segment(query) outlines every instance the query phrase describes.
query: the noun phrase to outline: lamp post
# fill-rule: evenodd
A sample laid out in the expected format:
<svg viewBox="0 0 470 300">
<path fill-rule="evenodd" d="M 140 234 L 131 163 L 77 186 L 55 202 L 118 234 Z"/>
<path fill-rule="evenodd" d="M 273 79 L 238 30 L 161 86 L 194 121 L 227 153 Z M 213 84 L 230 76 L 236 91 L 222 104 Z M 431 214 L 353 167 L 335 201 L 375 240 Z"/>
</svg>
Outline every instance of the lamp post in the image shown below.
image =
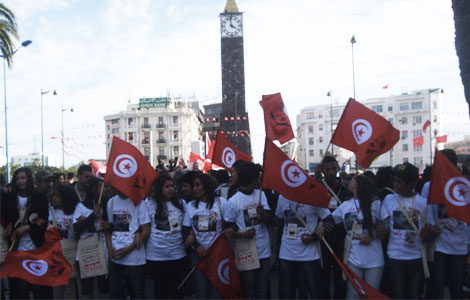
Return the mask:
<svg viewBox="0 0 470 300">
<path fill-rule="evenodd" d="M 6 163 L 6 167 L 7 183 L 10 183 L 10 168 L 9 163 L 8 142 L 8 132 L 7 111 L 7 103 L 6 82 L 6 60 L 5 56 L 1 55 L 0 55 L 3 59 L 4 63 L 3 67 L 4 79 L 4 104 L 5 126 L 5 147 Z M 12 55 L 14 55 L 20 48 L 25 47 L 26 47 L 32 43 L 31 39 L 26 41 L 22 42 L 20 46 L 15 50 L 13 51 Z"/>
<path fill-rule="evenodd" d="M 62 138 L 61 136 L 62 144 L 62 159 L 63 165 L 62 170 L 64 174 L 65 172 L 65 159 L 64 142 L 65 138 L 64 131 L 64 112 L 67 111 L 73 112 L 73 108 L 65 108 L 64 110 L 63 106 L 61 110 L 62 120 Z"/>
<path fill-rule="evenodd" d="M 327 96 L 331 97 L 330 98 L 330 120 L 331 120 L 330 124 L 331 138 L 333 137 L 333 103 L 332 94 L 332 90 L 330 90 L 329 92 L 328 90 Z M 331 144 L 331 155 L 334 156 L 333 149 L 334 151 L 333 144 L 334 143 L 329 143 Z"/>
<path fill-rule="evenodd" d="M 354 60 L 354 44 L 356 43 L 356 39 L 355 39 L 354 35 L 353 35 L 350 41 L 352 46 L 352 66 L 353 84 L 353 96 L 356 101 L 355 86 L 355 77 Z"/>
<path fill-rule="evenodd" d="M 44 167 L 44 139 L 43 122 L 43 95 L 48 93 L 52 91 L 52 90 L 44 91 L 41 87 L 41 159 L 42 161 L 41 165 L 43 169 Z M 57 95 L 57 94 L 56 90 L 53 90 L 53 94 L 53 95 Z"/>
</svg>

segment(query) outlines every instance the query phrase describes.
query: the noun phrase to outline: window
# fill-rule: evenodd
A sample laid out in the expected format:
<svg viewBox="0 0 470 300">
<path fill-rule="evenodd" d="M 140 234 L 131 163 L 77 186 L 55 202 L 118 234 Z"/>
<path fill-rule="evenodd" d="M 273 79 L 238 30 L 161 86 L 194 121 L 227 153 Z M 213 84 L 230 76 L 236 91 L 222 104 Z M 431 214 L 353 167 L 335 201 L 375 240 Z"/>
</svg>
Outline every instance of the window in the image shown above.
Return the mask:
<svg viewBox="0 0 470 300">
<path fill-rule="evenodd" d="M 421 152 L 423 149 L 423 145 L 415 145 L 414 147 L 414 151 L 417 152 Z"/>
<path fill-rule="evenodd" d="M 174 157 L 178 157 L 179 155 L 179 146 L 174 146 Z"/>
<path fill-rule="evenodd" d="M 314 145 L 314 138 L 309 138 L 309 145 L 312 146 Z"/>
<path fill-rule="evenodd" d="M 159 140 L 163 140 L 164 138 L 164 132 L 163 131 L 159 131 L 158 134 L 158 138 Z"/>
<path fill-rule="evenodd" d="M 402 117 L 401 122 L 401 124 L 408 124 L 408 118 L 406 117 Z"/>
<path fill-rule="evenodd" d="M 314 156 L 314 150 L 309 150 L 309 156 L 312 157 Z"/>
<path fill-rule="evenodd" d="M 178 131 L 173 131 L 173 140 L 178 141 Z"/>
<path fill-rule="evenodd" d="M 413 102 L 411 105 L 411 109 L 413 110 L 417 110 L 422 109 L 422 102 Z"/>
<path fill-rule="evenodd" d="M 408 135 L 408 131 L 407 130 L 403 130 L 405 131 L 402 131 L 401 138 L 403 139 L 407 139 Z"/>
<path fill-rule="evenodd" d="M 437 121 L 437 117 L 438 116 L 434 115 L 433 122 L 436 123 Z"/>
<path fill-rule="evenodd" d="M 306 113 L 306 119 L 314 119 L 314 113 L 312 112 L 308 112 L 310 113 Z"/>
<path fill-rule="evenodd" d="M 393 125 L 393 118 L 390 118 L 388 119 L 389 123 Z"/>
<path fill-rule="evenodd" d="M 165 155 L 164 152 L 164 147 L 159 147 L 159 155 Z"/>
<path fill-rule="evenodd" d="M 409 110 L 409 105 L 407 104 L 400 104 L 400 111 L 405 111 Z"/>
<path fill-rule="evenodd" d="M 319 113 L 318 116 L 319 119 L 323 118 L 322 117 L 322 113 Z"/>
<path fill-rule="evenodd" d="M 112 128 L 112 133 L 114 134 L 119 133 L 119 128 Z"/>
<path fill-rule="evenodd" d="M 323 137 L 319 137 L 319 143 L 323 143 L 323 139 L 324 141 Z"/>
<path fill-rule="evenodd" d="M 134 122 L 133 123 L 133 118 L 128 118 L 128 126 L 132 126 Z"/>
<path fill-rule="evenodd" d="M 408 144 L 403 144 L 402 147 L 402 151 L 404 152 L 408 151 Z"/>
<path fill-rule="evenodd" d="M 438 135 L 438 131 L 436 128 L 434 131 L 434 136 L 436 137 Z"/>
<path fill-rule="evenodd" d="M 421 157 L 415 157 L 413 160 L 413 164 L 416 166 L 421 167 L 423 166 L 423 158 Z"/>
<path fill-rule="evenodd" d="M 436 109 L 437 109 L 437 102 L 435 101 L 433 101 L 433 108 Z"/>
<path fill-rule="evenodd" d="M 322 158 L 324 154 L 323 149 L 320 149 L 320 155 Z"/>
<path fill-rule="evenodd" d="M 323 131 L 323 124 L 319 124 L 319 131 Z"/>
<path fill-rule="evenodd" d="M 393 106 L 388 106 L 388 112 L 393 112 Z"/>
<path fill-rule="evenodd" d="M 405 163 L 409 161 L 410 160 L 406 157 L 403 158 L 403 163 Z"/>
<path fill-rule="evenodd" d="M 148 125 L 149 124 L 149 120 L 148 117 L 144 117 L 144 125 Z"/>
<path fill-rule="evenodd" d="M 113 119 L 112 121 L 111 119 L 111 124 L 114 125 L 118 125 L 119 123 L 119 119 Z"/>
<path fill-rule="evenodd" d="M 332 116 L 335 117 L 339 117 L 340 113 L 340 111 L 338 110 L 333 110 L 332 112 Z"/>
<path fill-rule="evenodd" d="M 134 133 L 132 132 L 128 132 L 127 135 L 128 141 L 133 141 L 134 139 Z"/>
<path fill-rule="evenodd" d="M 158 125 L 163 125 L 164 124 L 163 119 L 163 117 L 158 117 Z"/>
<path fill-rule="evenodd" d="M 413 125 L 420 124 L 422 123 L 422 117 L 420 116 L 413 116 Z"/>
<path fill-rule="evenodd" d="M 173 116 L 172 120 L 173 118 L 173 124 L 178 124 L 178 116 Z"/>
<path fill-rule="evenodd" d="M 150 148 L 144 148 L 144 152 L 145 154 L 144 155 L 148 157 L 150 154 Z"/>
<path fill-rule="evenodd" d="M 309 133 L 313 133 L 314 132 L 313 127 L 313 125 L 308 125 L 308 131 Z"/>
<path fill-rule="evenodd" d="M 419 137 L 423 135 L 422 130 L 423 129 L 415 129 L 417 130 L 413 130 L 413 138 L 415 138 Z"/>
<path fill-rule="evenodd" d="M 377 113 L 379 113 L 383 112 L 383 108 L 382 105 L 373 105 L 372 108 L 373 111 Z"/>
</svg>

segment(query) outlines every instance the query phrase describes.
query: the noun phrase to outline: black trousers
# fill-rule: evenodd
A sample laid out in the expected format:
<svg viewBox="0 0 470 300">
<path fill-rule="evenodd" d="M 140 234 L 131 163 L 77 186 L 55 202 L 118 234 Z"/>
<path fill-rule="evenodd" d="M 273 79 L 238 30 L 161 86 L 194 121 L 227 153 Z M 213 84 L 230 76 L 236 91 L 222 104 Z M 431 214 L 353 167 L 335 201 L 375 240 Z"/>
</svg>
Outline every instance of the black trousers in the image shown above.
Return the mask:
<svg viewBox="0 0 470 300">
<path fill-rule="evenodd" d="M 154 283 L 155 293 L 155 299 L 183 299 L 183 294 L 182 289 L 177 290 L 178 285 L 180 284 L 183 278 L 187 274 L 184 274 L 184 258 L 176 260 L 164 261 L 155 261 L 147 260 L 147 265 L 149 266 Z"/>
<path fill-rule="evenodd" d="M 10 299 L 29 299 L 29 292 L 32 291 L 34 299 L 53 299 L 53 288 L 48 286 L 33 285 L 21 279 L 17 278 L 9 278 L 10 295 Z"/>
</svg>

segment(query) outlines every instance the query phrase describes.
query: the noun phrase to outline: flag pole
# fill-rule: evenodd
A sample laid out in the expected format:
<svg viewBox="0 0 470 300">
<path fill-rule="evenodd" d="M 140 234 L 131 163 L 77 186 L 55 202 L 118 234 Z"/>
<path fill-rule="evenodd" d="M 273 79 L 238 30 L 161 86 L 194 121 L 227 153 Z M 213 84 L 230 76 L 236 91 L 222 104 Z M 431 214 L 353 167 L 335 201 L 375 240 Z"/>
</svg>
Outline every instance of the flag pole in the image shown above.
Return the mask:
<svg viewBox="0 0 470 300">
<path fill-rule="evenodd" d="M 103 181 L 101 188 L 99 197 L 98 204 L 101 205 L 102 196 L 104 188 L 105 183 Z"/>
<path fill-rule="evenodd" d="M 266 162 L 266 149 L 267 141 L 268 137 L 266 135 L 265 140 L 265 145 L 263 155 L 263 170 L 261 176 L 260 192 L 259 196 L 258 205 L 261 205 L 261 200 L 262 188 L 264 173 Z"/>
<path fill-rule="evenodd" d="M 177 290 L 180 290 L 181 288 L 190 276 L 195 270 L 196 267 L 194 265 L 193 267 L 186 276 L 177 288 Z"/>
</svg>

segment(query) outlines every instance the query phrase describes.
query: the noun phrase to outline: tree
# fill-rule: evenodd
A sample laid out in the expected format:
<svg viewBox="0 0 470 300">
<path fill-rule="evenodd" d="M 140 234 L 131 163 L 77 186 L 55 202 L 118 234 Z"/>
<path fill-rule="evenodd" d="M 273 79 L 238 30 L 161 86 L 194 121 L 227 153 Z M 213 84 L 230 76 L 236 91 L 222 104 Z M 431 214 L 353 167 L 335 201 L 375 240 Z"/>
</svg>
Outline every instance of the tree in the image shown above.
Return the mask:
<svg viewBox="0 0 470 300">
<path fill-rule="evenodd" d="M 0 3 L 0 50 L 8 65 L 10 66 L 15 49 L 15 46 L 13 42 L 12 37 L 18 39 L 17 26 L 13 12 L 4 5 L 5 4 Z"/>
<path fill-rule="evenodd" d="M 466 0 L 452 0 L 452 6 L 454 14 L 455 32 L 455 44 L 457 55 L 459 58 L 459 65 L 461 73 L 461 77 L 464 88 L 464 94 L 467 102 L 470 107 L 470 1 Z"/>
</svg>

